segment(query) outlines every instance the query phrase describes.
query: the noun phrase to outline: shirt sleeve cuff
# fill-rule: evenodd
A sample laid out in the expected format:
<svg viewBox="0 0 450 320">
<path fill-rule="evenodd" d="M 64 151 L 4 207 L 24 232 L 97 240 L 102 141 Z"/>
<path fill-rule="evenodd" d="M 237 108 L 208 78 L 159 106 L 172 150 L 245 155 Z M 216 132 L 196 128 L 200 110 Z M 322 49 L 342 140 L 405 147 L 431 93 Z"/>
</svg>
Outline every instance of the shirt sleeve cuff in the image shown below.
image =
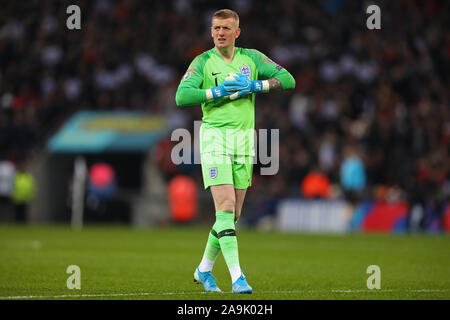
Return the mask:
<svg viewBox="0 0 450 320">
<path fill-rule="evenodd" d="M 269 81 L 267 80 L 263 80 L 262 83 L 262 92 L 269 92 Z"/>
<path fill-rule="evenodd" d="M 206 99 L 207 101 L 213 99 L 213 94 L 211 89 L 207 89 L 206 92 Z"/>
</svg>

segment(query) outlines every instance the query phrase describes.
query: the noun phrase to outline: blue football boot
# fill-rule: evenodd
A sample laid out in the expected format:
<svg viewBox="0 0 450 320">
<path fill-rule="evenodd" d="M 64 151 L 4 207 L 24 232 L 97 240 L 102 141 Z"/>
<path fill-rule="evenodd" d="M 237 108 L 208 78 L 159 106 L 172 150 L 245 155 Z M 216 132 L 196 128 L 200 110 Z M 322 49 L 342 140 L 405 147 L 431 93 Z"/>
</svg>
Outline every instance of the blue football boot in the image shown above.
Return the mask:
<svg viewBox="0 0 450 320">
<path fill-rule="evenodd" d="M 250 287 L 246 280 L 246 276 L 243 275 L 245 274 L 241 274 L 241 275 L 232 285 L 232 289 L 233 293 L 244 293 L 251 294 L 252 292 L 252 287 Z"/>
<path fill-rule="evenodd" d="M 198 268 L 199 267 L 197 267 L 194 273 L 194 282 L 203 284 L 205 291 L 210 292 L 222 292 L 218 287 L 215 282 L 216 278 L 213 276 L 211 272 L 200 272 Z"/>
</svg>

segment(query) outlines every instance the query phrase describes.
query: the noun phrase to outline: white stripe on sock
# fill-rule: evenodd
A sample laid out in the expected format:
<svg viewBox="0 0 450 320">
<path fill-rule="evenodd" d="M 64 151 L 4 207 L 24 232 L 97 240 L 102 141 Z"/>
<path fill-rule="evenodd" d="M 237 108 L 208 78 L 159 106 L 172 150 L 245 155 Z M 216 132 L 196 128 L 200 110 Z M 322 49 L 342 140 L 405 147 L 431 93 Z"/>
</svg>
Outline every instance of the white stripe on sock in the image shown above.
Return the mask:
<svg viewBox="0 0 450 320">
<path fill-rule="evenodd" d="M 234 283 L 241 275 L 242 274 L 240 266 L 233 266 L 229 268 L 230 276 L 231 274 L 232 283 Z"/>
<path fill-rule="evenodd" d="M 200 272 L 208 272 L 212 271 L 213 266 L 215 262 L 216 261 L 213 261 L 209 260 L 204 257 L 203 257 L 199 266 L 199 268 L 198 266 Z"/>
</svg>

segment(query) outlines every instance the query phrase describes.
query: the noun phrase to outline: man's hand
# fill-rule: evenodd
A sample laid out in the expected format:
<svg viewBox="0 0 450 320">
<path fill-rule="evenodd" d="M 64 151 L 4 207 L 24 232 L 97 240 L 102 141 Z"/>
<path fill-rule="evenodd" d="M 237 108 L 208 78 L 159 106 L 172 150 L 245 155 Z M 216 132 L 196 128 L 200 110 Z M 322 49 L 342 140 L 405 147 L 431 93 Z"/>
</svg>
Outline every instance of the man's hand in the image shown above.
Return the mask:
<svg viewBox="0 0 450 320">
<path fill-rule="evenodd" d="M 256 80 L 250 81 L 245 75 L 241 74 L 229 74 L 222 84 L 226 91 L 231 92 L 230 99 L 233 100 L 237 99 L 244 95 L 252 93 L 258 93 L 263 91 L 263 82 L 260 80 Z M 235 79 L 231 81 L 229 78 Z"/>
</svg>

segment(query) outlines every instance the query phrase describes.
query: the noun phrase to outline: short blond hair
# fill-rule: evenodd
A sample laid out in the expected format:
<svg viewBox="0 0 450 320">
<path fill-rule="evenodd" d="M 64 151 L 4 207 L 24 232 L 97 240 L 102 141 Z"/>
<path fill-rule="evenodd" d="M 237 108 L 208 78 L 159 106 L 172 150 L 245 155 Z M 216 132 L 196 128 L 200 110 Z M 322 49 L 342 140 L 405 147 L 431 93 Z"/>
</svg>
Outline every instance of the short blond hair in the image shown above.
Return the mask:
<svg viewBox="0 0 450 320">
<path fill-rule="evenodd" d="M 235 11 L 228 9 L 222 9 L 217 11 L 213 14 L 212 19 L 216 18 L 221 19 L 226 19 L 231 18 L 235 19 L 237 23 L 237 27 L 239 27 L 239 16 Z"/>
</svg>

